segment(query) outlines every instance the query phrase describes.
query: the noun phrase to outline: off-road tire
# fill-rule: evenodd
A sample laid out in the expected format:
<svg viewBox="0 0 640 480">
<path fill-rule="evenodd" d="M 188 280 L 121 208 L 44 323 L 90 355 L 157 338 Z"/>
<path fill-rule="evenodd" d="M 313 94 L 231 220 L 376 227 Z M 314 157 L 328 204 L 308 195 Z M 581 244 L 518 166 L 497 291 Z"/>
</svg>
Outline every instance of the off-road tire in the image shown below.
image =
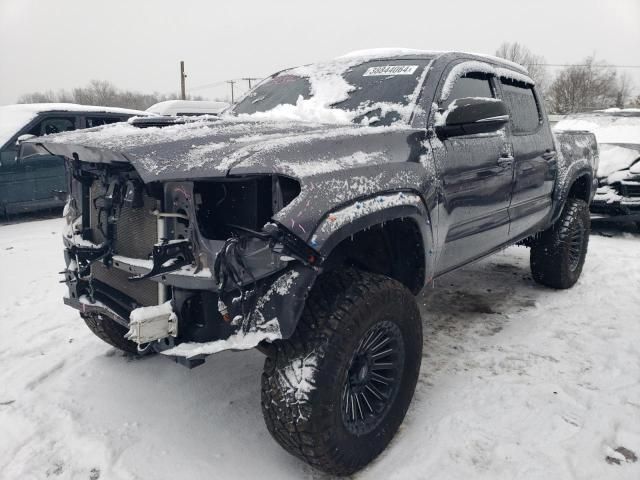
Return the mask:
<svg viewBox="0 0 640 480">
<path fill-rule="evenodd" d="M 127 353 L 138 356 L 143 354 L 138 351 L 138 345 L 134 342 L 127 340 L 124 336 L 128 330 L 123 326 L 104 316 L 98 319 L 97 315 L 82 315 L 86 324 L 95 335 L 108 344 Z"/>
<path fill-rule="evenodd" d="M 558 289 L 566 289 L 572 287 L 577 281 L 581 273 L 586 256 L 590 232 L 590 220 L 589 207 L 584 200 L 569 197 L 560 216 L 556 223 L 532 241 L 530 256 L 530 264 L 533 278 L 536 282 L 546 286 Z"/>
<path fill-rule="evenodd" d="M 383 451 L 392 439 L 403 420 L 412 398 L 418 377 L 422 354 L 422 323 L 415 299 L 409 290 L 397 281 L 390 278 L 353 269 L 346 269 L 323 274 L 316 283 L 308 299 L 296 331 L 290 339 L 275 342 L 265 362 L 262 378 L 262 408 L 267 428 L 276 441 L 290 453 L 322 471 L 336 475 L 348 475 L 364 467 Z M 352 375 L 354 357 L 366 338 L 381 325 L 388 327 L 402 347 L 403 361 L 394 374 L 396 389 L 375 421 L 367 426 L 373 431 L 356 433 L 348 429 L 345 418 L 343 398 Z"/>
</svg>

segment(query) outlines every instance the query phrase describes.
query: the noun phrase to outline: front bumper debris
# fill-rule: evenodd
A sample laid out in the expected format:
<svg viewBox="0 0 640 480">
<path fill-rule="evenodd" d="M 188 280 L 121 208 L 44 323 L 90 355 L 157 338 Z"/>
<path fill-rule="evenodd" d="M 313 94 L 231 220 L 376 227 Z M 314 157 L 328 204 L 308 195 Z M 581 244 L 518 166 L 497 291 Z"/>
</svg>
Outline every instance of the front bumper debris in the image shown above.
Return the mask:
<svg viewBox="0 0 640 480">
<path fill-rule="evenodd" d="M 605 185 L 598 188 L 590 207 L 592 221 L 593 220 L 612 222 L 635 222 L 640 221 L 640 182 L 621 182 L 611 185 Z"/>
</svg>

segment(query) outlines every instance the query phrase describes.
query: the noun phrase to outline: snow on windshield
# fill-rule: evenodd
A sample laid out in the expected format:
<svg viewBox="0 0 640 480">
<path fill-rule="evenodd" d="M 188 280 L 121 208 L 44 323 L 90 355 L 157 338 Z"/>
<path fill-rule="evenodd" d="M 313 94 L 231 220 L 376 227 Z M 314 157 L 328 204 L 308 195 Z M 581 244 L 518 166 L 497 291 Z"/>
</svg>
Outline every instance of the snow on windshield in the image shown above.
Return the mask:
<svg viewBox="0 0 640 480">
<path fill-rule="evenodd" d="M 412 114 L 418 90 L 426 75 L 428 59 L 381 59 L 365 61 L 361 58 L 344 57 L 327 63 L 314 64 L 287 70 L 265 81 L 244 97 L 234 109 L 233 113 L 258 119 L 302 121 L 343 124 L 353 122 L 358 123 L 387 125 L 399 121 L 408 122 Z"/>
</svg>

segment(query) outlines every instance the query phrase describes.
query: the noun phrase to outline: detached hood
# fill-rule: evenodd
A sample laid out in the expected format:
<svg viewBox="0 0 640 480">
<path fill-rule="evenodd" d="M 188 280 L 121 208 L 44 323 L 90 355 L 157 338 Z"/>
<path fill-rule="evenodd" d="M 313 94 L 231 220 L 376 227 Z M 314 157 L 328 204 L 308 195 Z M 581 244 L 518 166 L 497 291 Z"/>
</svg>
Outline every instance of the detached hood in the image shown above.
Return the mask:
<svg viewBox="0 0 640 480">
<path fill-rule="evenodd" d="M 597 173 L 598 178 L 606 178 L 617 172 L 628 169 L 636 162 L 640 159 L 640 144 L 616 143 L 599 143 L 600 162 Z"/>
<path fill-rule="evenodd" d="M 237 174 L 280 172 L 294 177 L 303 177 L 338 169 L 343 165 L 334 165 L 336 158 L 344 157 L 346 163 L 361 162 L 382 162 L 385 153 L 399 141 L 407 148 L 406 137 L 398 132 L 410 133 L 409 127 L 371 127 L 355 125 L 332 125 L 296 122 L 258 121 L 229 117 L 222 120 L 196 121 L 166 126 L 141 128 L 130 123 L 120 123 L 92 129 L 70 132 L 33 139 L 28 142 L 43 146 L 51 153 L 71 158 L 76 157 L 83 161 L 103 163 L 118 162 L 130 162 L 145 183 L 156 181 L 200 179 Z M 368 136 L 368 141 L 362 141 L 361 136 Z"/>
</svg>

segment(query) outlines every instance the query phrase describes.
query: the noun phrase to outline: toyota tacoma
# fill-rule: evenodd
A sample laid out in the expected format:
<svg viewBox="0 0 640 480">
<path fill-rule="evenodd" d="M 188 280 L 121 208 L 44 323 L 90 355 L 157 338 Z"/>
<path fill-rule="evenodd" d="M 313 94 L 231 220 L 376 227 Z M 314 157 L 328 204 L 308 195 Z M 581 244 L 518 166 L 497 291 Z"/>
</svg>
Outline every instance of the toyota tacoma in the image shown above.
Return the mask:
<svg viewBox="0 0 640 480">
<path fill-rule="evenodd" d="M 268 431 L 285 450 L 323 471 L 344 475 L 359 470 L 385 449 L 400 425 L 411 402 L 422 361 L 422 320 L 414 295 L 441 275 L 516 243 L 530 247 L 533 279 L 544 285 L 562 290 L 575 284 L 583 268 L 590 231 L 589 204 L 593 196 L 598 150 L 591 132 L 552 133 L 536 86 L 521 66 L 493 57 L 463 53 L 383 50 L 358 52 L 331 61 L 280 71 L 262 82 L 217 119 L 200 120 L 151 118 L 29 140 L 30 147 L 65 157 L 69 180 L 64 239 L 68 294 L 63 302 L 78 310 L 89 328 L 104 341 L 135 356 L 157 352 L 194 367 L 219 350 L 259 348 L 265 355 L 261 403 Z"/>
</svg>

